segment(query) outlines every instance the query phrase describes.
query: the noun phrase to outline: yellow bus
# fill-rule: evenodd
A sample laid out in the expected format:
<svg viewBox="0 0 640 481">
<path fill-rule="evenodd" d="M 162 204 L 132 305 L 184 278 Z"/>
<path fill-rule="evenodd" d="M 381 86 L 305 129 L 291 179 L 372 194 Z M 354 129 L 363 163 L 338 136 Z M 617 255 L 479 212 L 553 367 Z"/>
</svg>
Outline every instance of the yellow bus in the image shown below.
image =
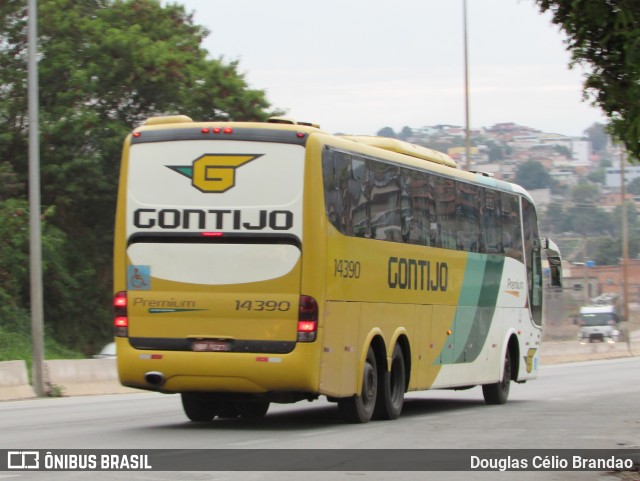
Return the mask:
<svg viewBox="0 0 640 481">
<path fill-rule="evenodd" d="M 218 417 L 264 417 L 271 402 L 286 403 L 328 397 L 348 421 L 356 422 L 399 417 L 407 391 L 481 386 L 487 404 L 506 402 L 511 381 L 524 382 L 537 376 L 542 322 L 542 251 L 546 249 L 555 285 L 561 256 L 553 242 L 539 238 L 534 204 L 526 191 L 516 185 L 458 169 L 452 159 L 439 152 L 392 139 L 331 135 L 314 126 L 276 117 L 265 123 L 195 122 L 184 116 L 151 118 L 125 140 L 121 165 L 114 245 L 114 298 L 118 372 L 123 385 L 166 393 L 180 393 L 186 416 L 193 421 L 210 421 Z"/>
</svg>

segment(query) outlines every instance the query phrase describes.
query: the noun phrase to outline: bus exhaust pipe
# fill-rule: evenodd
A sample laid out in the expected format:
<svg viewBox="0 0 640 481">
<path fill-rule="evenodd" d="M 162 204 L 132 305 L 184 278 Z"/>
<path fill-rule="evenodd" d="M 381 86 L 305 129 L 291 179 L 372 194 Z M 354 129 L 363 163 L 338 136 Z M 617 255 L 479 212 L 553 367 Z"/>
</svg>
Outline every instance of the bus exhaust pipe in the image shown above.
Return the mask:
<svg viewBox="0 0 640 481">
<path fill-rule="evenodd" d="M 144 378 L 146 382 L 150 385 L 155 387 L 160 386 L 165 383 L 165 379 L 163 374 L 159 372 L 149 372 L 145 374 Z"/>
</svg>

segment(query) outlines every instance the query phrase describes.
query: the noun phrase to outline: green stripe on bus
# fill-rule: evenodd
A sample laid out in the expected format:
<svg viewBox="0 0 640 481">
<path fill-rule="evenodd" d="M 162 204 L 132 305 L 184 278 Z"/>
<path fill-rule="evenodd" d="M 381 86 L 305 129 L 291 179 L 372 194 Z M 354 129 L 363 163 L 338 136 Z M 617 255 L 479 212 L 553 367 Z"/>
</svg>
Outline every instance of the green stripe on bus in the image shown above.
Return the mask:
<svg viewBox="0 0 640 481">
<path fill-rule="evenodd" d="M 500 256 L 469 254 L 465 271 L 464 284 L 454 320 L 453 331 L 453 343 L 451 349 L 447 344 L 441 353 L 440 360 L 442 364 L 473 362 L 479 355 L 487 339 L 495 312 L 495 306 L 499 293 L 500 285 L 504 264 L 504 258 Z"/>
</svg>

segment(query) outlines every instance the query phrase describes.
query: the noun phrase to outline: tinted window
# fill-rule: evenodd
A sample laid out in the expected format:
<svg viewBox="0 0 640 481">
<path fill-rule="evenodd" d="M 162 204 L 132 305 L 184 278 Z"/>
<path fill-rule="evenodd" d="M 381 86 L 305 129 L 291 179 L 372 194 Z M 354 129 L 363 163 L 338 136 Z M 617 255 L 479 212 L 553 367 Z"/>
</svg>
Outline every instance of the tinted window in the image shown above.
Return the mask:
<svg viewBox="0 0 640 481">
<path fill-rule="evenodd" d="M 444 176 L 401 167 L 390 163 L 358 155 L 325 149 L 322 160 L 324 181 L 326 213 L 330 222 L 341 232 L 347 235 L 473 252 L 504 254 L 523 262 L 523 239 L 520 212 L 520 196 L 452 179 Z M 534 206 L 523 199 L 525 239 L 531 247 L 537 242 L 537 224 Z M 534 247 L 527 248 L 527 264 L 532 280 L 539 272 L 539 257 L 534 257 Z M 532 303 L 537 302 L 538 294 L 531 289 Z"/>
<path fill-rule="evenodd" d="M 542 280 L 541 257 L 541 246 L 538 234 L 537 221 L 535 209 L 532 203 L 523 198 L 522 203 L 524 241 L 525 261 L 527 272 L 527 280 L 529 288 L 529 298 L 533 319 L 536 324 L 541 325 L 542 319 Z"/>
<path fill-rule="evenodd" d="M 401 196 L 400 173 L 399 167 L 379 162 L 371 162 L 370 216 L 371 222 L 371 238 L 399 242 L 403 242 L 400 202 Z"/>
<path fill-rule="evenodd" d="M 481 187 L 463 182 L 456 182 L 457 188 L 457 207 L 456 211 L 457 223 L 457 238 L 456 249 L 472 252 L 482 252 L 483 250 L 480 244 L 480 215 L 482 191 Z"/>
<path fill-rule="evenodd" d="M 505 254 L 518 260 L 522 261 L 522 244 L 520 220 L 519 198 L 513 194 L 501 193 L 501 230 L 502 244 Z"/>
</svg>

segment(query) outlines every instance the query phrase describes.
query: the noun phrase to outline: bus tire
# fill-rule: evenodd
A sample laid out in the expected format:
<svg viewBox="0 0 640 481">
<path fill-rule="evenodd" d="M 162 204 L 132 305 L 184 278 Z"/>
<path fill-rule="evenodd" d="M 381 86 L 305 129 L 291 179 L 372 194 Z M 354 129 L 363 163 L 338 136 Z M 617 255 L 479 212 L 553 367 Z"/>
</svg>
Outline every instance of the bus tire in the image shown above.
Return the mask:
<svg viewBox="0 0 640 481">
<path fill-rule="evenodd" d="M 486 404 L 493 405 L 498 405 L 506 403 L 509 394 L 512 372 L 511 356 L 510 355 L 509 349 L 507 349 L 504 361 L 504 372 L 501 380 L 497 383 L 484 385 L 482 386 L 483 394 Z"/>
<path fill-rule="evenodd" d="M 398 418 L 402 410 L 404 399 L 406 380 L 405 360 L 401 346 L 396 343 L 392 354 L 390 370 L 384 372 L 383 376 L 382 389 L 378 389 L 378 401 L 376 407 L 375 417 L 381 419 L 393 420 Z"/>
<path fill-rule="evenodd" d="M 369 346 L 364 366 L 362 384 L 361 394 L 346 398 L 342 398 L 338 400 L 338 408 L 341 415 L 346 421 L 356 423 L 366 423 L 372 418 L 378 395 L 378 372 L 376 358 L 373 348 Z"/>
<path fill-rule="evenodd" d="M 229 401 L 225 401 L 220 403 L 217 413 L 218 418 L 223 419 L 229 419 L 238 418 L 239 414 L 236 403 Z"/>
<path fill-rule="evenodd" d="M 218 413 L 219 403 L 214 401 L 205 401 L 196 397 L 190 396 L 189 394 L 181 393 L 182 406 L 187 417 L 194 422 L 205 422 L 212 421 Z"/>
<path fill-rule="evenodd" d="M 254 401 L 252 402 L 239 402 L 235 403 L 236 409 L 241 418 L 248 419 L 259 419 L 264 417 L 269 409 L 270 403 L 265 401 Z"/>
</svg>

